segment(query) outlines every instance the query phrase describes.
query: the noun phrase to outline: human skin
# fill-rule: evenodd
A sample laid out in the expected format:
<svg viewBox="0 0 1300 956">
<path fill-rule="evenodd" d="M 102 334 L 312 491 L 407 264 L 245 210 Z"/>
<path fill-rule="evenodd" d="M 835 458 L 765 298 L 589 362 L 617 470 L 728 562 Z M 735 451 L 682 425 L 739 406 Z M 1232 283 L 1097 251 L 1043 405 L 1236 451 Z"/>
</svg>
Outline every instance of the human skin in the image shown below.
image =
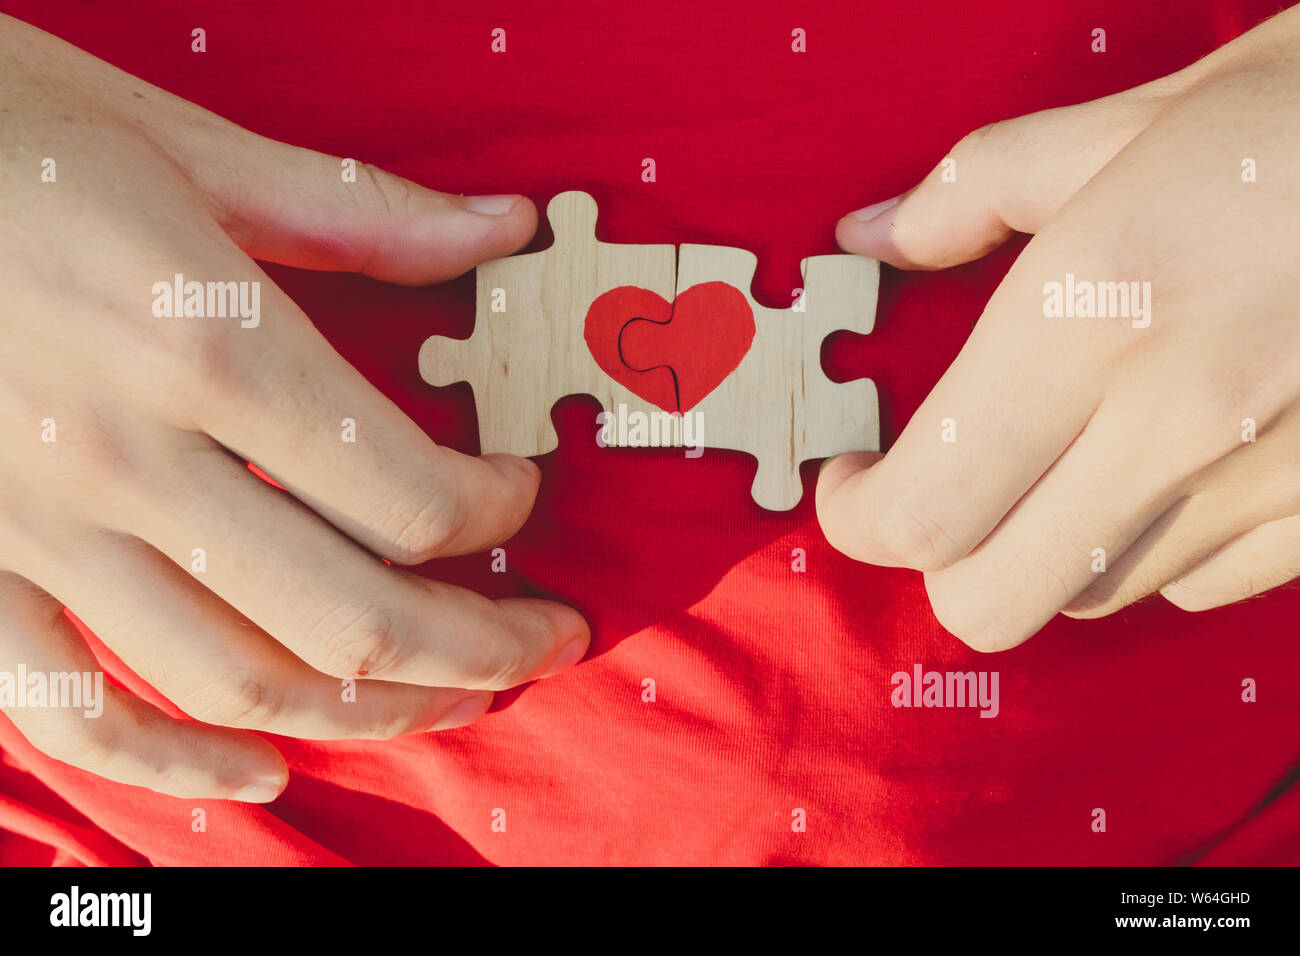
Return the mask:
<svg viewBox="0 0 1300 956">
<path fill-rule="evenodd" d="M 509 538 L 529 516 L 540 476 L 533 463 L 509 456 L 468 457 L 439 447 L 338 355 L 251 258 L 315 269 L 351 271 L 410 286 L 446 280 L 525 245 L 536 229 L 536 210 L 523 196 L 445 196 L 359 163 L 355 182 L 344 182 L 340 159 L 270 141 L 150 86 L 30 26 L 0 15 L 0 342 L 0 671 L 83 672 L 100 669 L 61 607 L 67 604 L 122 660 L 194 720 L 178 721 L 108 683 L 102 717 L 87 719 L 79 708 L 12 708 L 6 712 L 30 743 L 53 757 L 111 779 L 183 797 L 270 801 L 287 783 L 287 766 L 275 747 L 249 730 L 316 739 L 381 737 L 465 725 L 484 713 L 495 691 L 565 669 L 585 654 L 590 632 L 578 612 L 557 603 L 527 599 L 493 600 L 392 567 L 484 549 Z M 245 329 L 238 319 L 154 316 L 152 285 L 177 273 L 199 281 L 261 282 L 261 323 Z M 280 492 L 248 471 L 252 460 L 287 490 Z M 43 158 L 56 159 L 56 181 L 42 182 Z M 356 442 L 341 440 L 344 418 L 356 421 Z M 343 679 L 357 679 L 355 702 L 344 701 Z M 194 572 L 193 549 L 203 548 L 207 569 Z"/>
<path fill-rule="evenodd" d="M 1300 12 L 1288 10 L 1179 73 L 1101 100 L 995 123 L 962 139 L 952 151 L 956 180 L 944 182 L 942 163 L 910 192 L 848 215 L 836 227 L 841 247 L 907 269 L 940 269 L 981 257 L 1016 232 L 1035 234 L 990 300 L 969 340 L 885 456 L 857 452 L 830 460 L 816 488 L 819 522 L 833 546 L 862 562 L 921 570 L 935 617 L 954 635 L 982 652 L 1008 649 L 1028 639 L 1059 612 L 1078 618 L 1101 617 L 1156 592 L 1188 612 L 1211 608 L 1266 591 L 1300 575 L 1300 164 Z M 1068 275 L 1089 280 L 1151 282 L 1150 326 L 1125 318 L 1046 317 L 1045 286 Z M 1254 161 L 1256 181 L 1246 182 L 1247 159 Z"/>
</svg>

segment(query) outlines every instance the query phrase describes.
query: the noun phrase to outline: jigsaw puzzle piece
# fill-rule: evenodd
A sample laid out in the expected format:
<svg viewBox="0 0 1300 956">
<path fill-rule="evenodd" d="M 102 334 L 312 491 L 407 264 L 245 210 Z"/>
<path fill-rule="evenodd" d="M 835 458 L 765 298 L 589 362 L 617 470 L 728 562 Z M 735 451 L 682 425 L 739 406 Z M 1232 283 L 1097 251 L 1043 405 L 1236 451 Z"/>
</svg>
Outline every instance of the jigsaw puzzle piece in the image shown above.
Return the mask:
<svg viewBox="0 0 1300 956">
<path fill-rule="evenodd" d="M 433 335 L 423 343 L 419 358 L 420 375 L 435 387 L 468 380 L 474 391 L 482 452 L 506 452 L 528 457 L 553 451 L 559 443 L 550 414 L 555 402 L 569 394 L 591 394 L 610 412 L 622 404 L 632 411 L 654 412 L 655 406 L 603 370 L 583 337 L 589 308 L 602 295 L 620 287 L 635 287 L 671 302 L 676 292 L 676 246 L 604 243 L 595 238 L 597 205 L 589 193 L 573 191 L 554 196 L 546 208 L 556 241 L 544 251 L 495 260 L 478 267 L 476 274 L 476 324 L 470 337 L 461 341 Z M 616 355 L 620 326 L 613 330 L 612 347 Z"/>
<path fill-rule="evenodd" d="M 874 324 L 879 268 L 874 260 L 842 255 L 812 257 L 802 263 L 806 291 L 798 309 L 772 310 L 757 305 L 749 292 L 757 260 L 751 252 L 730 247 L 612 244 L 595 239 L 596 203 L 587 193 L 569 192 L 554 197 L 546 209 L 556 238 L 550 249 L 488 262 L 477 270 L 476 323 L 468 340 L 432 336 L 421 345 L 420 372 L 434 386 L 468 380 L 474 390 L 482 451 L 532 456 L 552 451 L 559 442 L 549 415 L 556 400 L 570 394 L 592 394 L 606 410 L 655 416 L 659 409 L 682 409 L 702 417 L 705 445 L 748 452 L 759 461 L 752 491 L 755 501 L 771 511 L 792 509 L 803 495 L 798 466 L 805 460 L 878 445 L 878 412 L 875 385 L 867 379 L 840 384 L 830 382 L 821 370 L 820 353 L 824 337 L 840 328 L 866 334 Z"/>
<path fill-rule="evenodd" d="M 874 383 L 866 378 L 837 384 L 824 376 L 820 356 L 823 340 L 840 328 L 865 335 L 874 327 L 879 277 L 879 262 L 858 256 L 832 255 L 812 257 L 801 262 L 805 291 L 798 309 L 772 310 L 756 304 L 749 292 L 757 262 L 753 253 L 735 247 L 680 245 L 677 266 L 677 288 L 687 291 L 707 282 L 723 282 L 741 292 L 751 309 L 755 327 L 752 344 L 732 372 L 692 408 L 701 415 L 705 445 L 747 452 L 759 461 L 751 495 L 759 505 L 770 510 L 787 510 L 797 505 L 803 493 L 798 469 L 803 461 L 853 450 L 877 450 L 879 445 L 878 397 Z M 701 336 L 694 348 L 708 350 L 708 336 Z"/>
</svg>

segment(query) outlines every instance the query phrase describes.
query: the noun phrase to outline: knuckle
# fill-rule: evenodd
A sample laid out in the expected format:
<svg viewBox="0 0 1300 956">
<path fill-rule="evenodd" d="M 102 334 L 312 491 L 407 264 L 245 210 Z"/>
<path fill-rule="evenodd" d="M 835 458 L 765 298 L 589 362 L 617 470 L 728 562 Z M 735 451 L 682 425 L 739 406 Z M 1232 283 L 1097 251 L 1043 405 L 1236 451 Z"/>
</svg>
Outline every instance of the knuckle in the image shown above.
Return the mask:
<svg viewBox="0 0 1300 956">
<path fill-rule="evenodd" d="M 894 502 L 878 516 L 876 531 L 880 544 L 900 561 L 904 566 L 923 571 L 934 571 L 950 566 L 964 556 L 968 549 L 955 539 L 942 522 L 922 507 L 905 500 Z"/>
<path fill-rule="evenodd" d="M 502 637 L 491 644 L 492 654 L 471 667 L 464 686 L 470 689 L 505 690 L 522 683 L 532 677 L 537 669 L 536 650 L 527 639 L 507 631 Z"/>
<path fill-rule="evenodd" d="M 201 384 L 204 402 L 223 402 L 241 394 L 250 383 L 244 374 L 239 352 L 227 327 L 213 326 L 191 334 L 181 346 L 183 375 L 189 382 Z"/>
<path fill-rule="evenodd" d="M 188 715 L 198 720 L 229 727 L 256 728 L 271 726 L 283 710 L 283 694 L 280 689 L 267 682 L 251 669 L 231 670 L 213 681 L 191 692 L 177 702 Z"/>
<path fill-rule="evenodd" d="M 60 423 L 57 441 L 51 445 L 52 453 L 42 470 L 24 476 L 25 481 L 49 479 L 61 489 L 64 499 L 83 503 L 83 518 L 92 508 L 102 511 L 104 504 L 127 505 L 136 503 L 152 483 L 154 465 L 161 448 L 160 435 L 149 429 L 133 429 L 111 421 L 107 412 L 84 410 L 73 420 Z M 28 485 L 19 499 L 30 505 L 32 485 Z M 28 523 L 19 516 L 18 525 Z"/>
<path fill-rule="evenodd" d="M 223 249 L 215 251 L 206 242 L 188 251 L 197 258 L 212 264 L 202 277 L 206 284 L 204 309 L 220 310 L 211 318 L 182 317 L 176 303 L 177 315 L 169 319 L 123 323 L 122 330 L 134 365 L 147 368 L 159 387 L 139 396 L 150 410 L 168 421 L 183 416 L 188 423 L 205 421 L 204 412 L 215 402 L 231 401 L 251 387 L 259 386 L 259 377 L 247 373 L 249 354 L 241 340 L 246 339 L 239 315 L 238 293 L 239 283 L 258 281 L 241 265 L 229 264 Z"/>
<path fill-rule="evenodd" d="M 130 436 L 117 430 L 96 415 L 85 417 L 66 439 L 60 433 L 59 442 L 72 451 L 65 463 L 75 476 L 81 476 L 101 487 L 109 489 L 132 486 L 139 475 L 139 463 L 131 447 Z"/>
<path fill-rule="evenodd" d="M 392 669 L 399 656 L 400 643 L 393 611 L 373 605 L 366 605 L 358 609 L 342 609 L 328 616 L 310 632 L 309 639 L 316 652 L 316 666 L 325 673 L 340 678 L 354 678 L 375 677 Z"/>
<path fill-rule="evenodd" d="M 397 563 L 407 565 L 421 564 L 437 556 L 462 529 L 465 521 L 465 512 L 461 506 L 458 488 L 451 482 L 438 482 L 422 503 L 393 509 L 388 517 L 380 523 L 380 534 L 387 544 L 387 552 L 384 556 Z"/>
<path fill-rule="evenodd" d="M 412 184 L 408 181 L 367 162 L 362 165 L 373 187 L 373 197 L 382 207 L 384 212 L 391 218 L 399 219 L 404 217 L 409 213 L 412 200 Z"/>
<path fill-rule="evenodd" d="M 1002 124 L 994 122 L 980 127 L 966 134 L 955 144 L 951 152 L 955 156 L 959 158 L 968 158 L 987 145 Z"/>
<path fill-rule="evenodd" d="M 502 690 L 511 688 L 530 678 L 536 666 L 533 656 L 520 640 L 512 640 L 510 649 L 496 660 L 495 667 L 490 669 L 490 676 L 474 689 Z"/>
<path fill-rule="evenodd" d="M 225 419 L 254 414 L 284 400 L 282 395 L 273 391 L 277 387 L 266 377 L 251 373 L 250 356 L 239 343 L 240 326 L 236 324 L 212 324 L 205 328 L 188 332 L 175 345 L 176 359 L 173 363 L 173 383 L 162 398 L 172 404 L 159 410 L 160 415 L 191 428 L 208 429 Z"/>
</svg>

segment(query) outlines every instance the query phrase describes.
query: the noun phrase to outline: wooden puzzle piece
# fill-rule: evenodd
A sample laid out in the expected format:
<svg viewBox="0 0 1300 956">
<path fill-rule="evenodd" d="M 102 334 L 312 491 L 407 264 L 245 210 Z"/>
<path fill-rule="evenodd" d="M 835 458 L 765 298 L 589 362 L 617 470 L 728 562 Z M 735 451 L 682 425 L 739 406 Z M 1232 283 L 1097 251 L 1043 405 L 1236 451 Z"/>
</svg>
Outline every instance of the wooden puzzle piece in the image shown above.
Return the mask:
<svg viewBox="0 0 1300 956">
<path fill-rule="evenodd" d="M 596 203 L 588 193 L 572 191 L 556 195 L 546 207 L 555 237 L 552 246 L 540 252 L 503 258 L 480 265 L 476 273 L 476 319 L 472 335 L 463 341 L 434 335 L 423 343 L 418 360 L 422 377 L 436 387 L 468 380 L 474 391 L 482 452 L 506 452 L 525 457 L 548 453 L 559 446 L 550 411 L 559 398 L 572 394 L 591 394 L 607 409 L 626 408 L 648 413 L 657 410 L 653 404 L 636 395 L 599 365 L 584 338 L 584 321 L 590 305 L 602 294 L 620 287 L 634 287 L 658 295 L 667 304 L 675 294 L 675 246 L 612 244 L 595 239 Z M 617 365 L 617 343 L 621 320 L 608 340 Z M 670 382 L 671 373 L 660 372 Z"/>
<path fill-rule="evenodd" d="M 706 446 L 745 451 L 759 460 L 752 491 L 755 502 L 773 511 L 793 508 L 803 494 L 798 469 L 803 461 L 851 450 L 878 448 L 878 411 L 875 384 L 865 379 L 839 384 L 826 379 L 819 360 L 823 339 L 838 328 L 866 334 L 873 328 L 879 272 L 877 261 L 849 255 L 816 256 L 801 263 L 806 291 L 796 307 L 777 311 L 757 305 L 749 292 L 757 260 L 751 252 L 724 246 L 616 245 L 595 239 L 596 203 L 587 193 L 567 192 L 553 198 L 547 209 L 556 240 L 548 250 L 487 262 L 477 272 L 476 325 L 469 339 L 428 338 L 420 351 L 420 374 L 434 386 L 469 380 L 474 390 L 482 451 L 532 456 L 552 451 L 559 442 L 549 415 L 556 400 L 568 394 L 592 394 L 607 412 L 633 417 L 698 416 Z M 610 430 L 611 444 L 640 445 L 636 431 Z"/>
<path fill-rule="evenodd" d="M 682 396 L 681 411 L 700 415 L 706 446 L 748 452 L 759 461 L 751 495 L 758 504 L 773 511 L 794 508 L 803 493 L 798 469 L 803 461 L 848 451 L 878 449 L 878 400 L 874 383 L 866 379 L 834 384 L 821 371 L 820 350 L 826 336 L 841 329 L 867 334 L 874 326 L 879 270 L 877 261 L 849 255 L 824 255 L 803 260 L 804 292 L 797 306 L 779 311 L 758 305 L 748 292 L 758 260 L 750 251 L 727 247 L 683 244 L 677 262 L 678 307 L 667 325 L 639 319 L 628 322 L 620 341 L 628 363 L 644 368 L 659 362 L 674 367 Z M 729 314 L 717 303 L 708 311 L 681 308 L 695 293 L 718 288 L 735 292 L 748 306 L 752 339 L 726 376 L 715 383 L 706 370 L 730 364 L 739 340 L 733 319 L 725 320 L 714 336 L 716 316 Z M 673 333 L 680 321 L 687 326 Z"/>
</svg>

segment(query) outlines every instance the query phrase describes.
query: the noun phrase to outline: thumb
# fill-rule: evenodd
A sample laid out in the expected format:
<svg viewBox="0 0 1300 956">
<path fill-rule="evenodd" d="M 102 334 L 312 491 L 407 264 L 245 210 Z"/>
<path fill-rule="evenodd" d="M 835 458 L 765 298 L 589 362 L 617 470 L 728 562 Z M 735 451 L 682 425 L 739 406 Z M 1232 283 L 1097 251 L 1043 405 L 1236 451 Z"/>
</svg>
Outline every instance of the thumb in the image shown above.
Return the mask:
<svg viewBox="0 0 1300 956">
<path fill-rule="evenodd" d="M 213 202 L 218 220 L 229 235 L 253 258 L 311 269 L 358 272 L 380 280 L 406 285 L 419 285 L 451 279 L 485 261 L 515 252 L 534 236 L 538 215 L 531 201 L 520 194 L 460 197 L 428 189 L 369 164 L 294 147 L 235 128 L 239 133 L 229 162 L 216 165 L 210 159 L 222 153 L 206 153 L 206 161 L 189 164 L 191 174 Z"/>
<path fill-rule="evenodd" d="M 964 137 L 921 183 L 902 195 L 845 215 L 837 224 L 836 239 L 844 251 L 870 256 L 904 269 L 941 269 L 979 258 L 1004 242 L 1014 232 L 1034 233 L 1097 172 L 1152 121 L 1182 84 L 1172 77 L 1076 106 L 1042 111 L 986 126 Z"/>
</svg>

